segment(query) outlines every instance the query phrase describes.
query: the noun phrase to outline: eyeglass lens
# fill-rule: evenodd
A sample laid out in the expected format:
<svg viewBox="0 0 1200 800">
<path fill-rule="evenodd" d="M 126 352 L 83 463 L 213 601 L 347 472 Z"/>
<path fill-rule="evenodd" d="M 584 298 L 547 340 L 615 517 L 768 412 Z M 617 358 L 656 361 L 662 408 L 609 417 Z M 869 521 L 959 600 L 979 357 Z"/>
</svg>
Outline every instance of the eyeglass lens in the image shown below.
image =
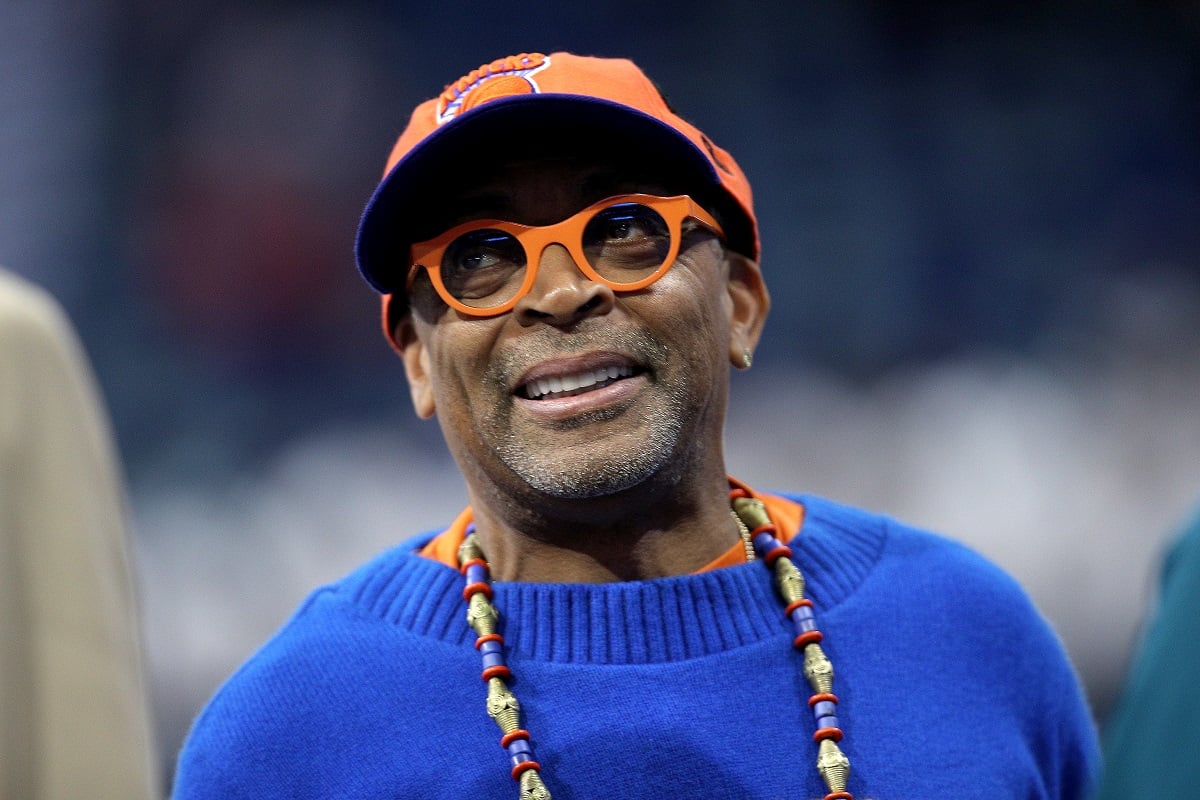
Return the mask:
<svg viewBox="0 0 1200 800">
<path fill-rule="evenodd" d="M 589 265 L 603 278 L 618 286 L 635 282 L 651 274 L 663 265 L 670 250 L 671 232 L 667 223 L 657 211 L 644 204 L 629 202 L 605 207 L 596 212 L 584 227 L 581 246 Z M 530 258 L 540 258 L 540 253 L 529 255 L 515 235 L 492 227 L 465 232 L 453 240 L 445 250 L 440 267 L 441 279 L 447 291 L 458 300 L 471 307 L 486 308 L 502 304 L 512 298 L 521 287 Z"/>
</svg>

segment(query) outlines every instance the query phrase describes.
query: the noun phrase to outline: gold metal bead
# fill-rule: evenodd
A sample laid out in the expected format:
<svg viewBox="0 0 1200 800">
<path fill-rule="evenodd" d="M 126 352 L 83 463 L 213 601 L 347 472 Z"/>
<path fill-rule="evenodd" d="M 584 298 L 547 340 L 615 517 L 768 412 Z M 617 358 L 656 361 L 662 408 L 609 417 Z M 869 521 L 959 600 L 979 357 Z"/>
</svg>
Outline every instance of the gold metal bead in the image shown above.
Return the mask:
<svg viewBox="0 0 1200 800">
<path fill-rule="evenodd" d="M 519 796 L 521 800 L 551 800 L 551 794 L 545 785 L 536 769 L 529 769 L 522 773 L 520 777 L 520 792 Z"/>
<path fill-rule="evenodd" d="M 804 597 L 805 581 L 800 571 L 791 560 L 785 557 L 778 557 L 774 565 L 776 585 L 785 603 L 789 604 Z"/>
<path fill-rule="evenodd" d="M 805 646 L 803 672 L 815 693 L 832 693 L 834 674 L 832 662 L 827 658 L 819 644 L 811 643 Z"/>
<path fill-rule="evenodd" d="M 739 497 L 732 500 L 733 509 L 751 531 L 771 523 L 770 518 L 763 503 L 756 498 L 746 497 Z"/>
<path fill-rule="evenodd" d="M 520 705 L 516 697 L 501 678 L 491 677 L 488 683 L 488 695 L 486 705 L 487 713 L 496 723 L 504 734 L 517 730 L 520 726 Z"/>
<path fill-rule="evenodd" d="M 467 621 L 479 636 L 494 633 L 499 619 L 499 613 L 483 592 L 477 592 L 471 596 L 467 610 Z"/>
<path fill-rule="evenodd" d="M 850 762 L 834 741 L 830 739 L 825 739 L 820 742 L 817 763 L 817 768 L 831 793 L 845 791 L 850 770 Z"/>
<path fill-rule="evenodd" d="M 476 558 L 483 559 L 483 553 L 475 533 L 470 533 L 461 544 L 458 550 L 458 558 L 460 564 L 464 564 L 469 561 Z"/>
</svg>

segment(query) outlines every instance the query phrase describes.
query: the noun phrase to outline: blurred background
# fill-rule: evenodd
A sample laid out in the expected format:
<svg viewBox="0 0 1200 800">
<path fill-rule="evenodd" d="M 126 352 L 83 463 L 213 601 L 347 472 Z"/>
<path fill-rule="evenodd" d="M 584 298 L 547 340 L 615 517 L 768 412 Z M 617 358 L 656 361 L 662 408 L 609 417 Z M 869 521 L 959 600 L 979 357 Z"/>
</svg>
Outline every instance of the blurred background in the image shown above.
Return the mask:
<svg viewBox="0 0 1200 800">
<path fill-rule="evenodd" d="M 306 593 L 402 538 L 446 522 L 466 498 L 435 424 L 413 417 L 400 367 L 378 331 L 376 299 L 354 271 L 352 244 L 358 217 L 411 107 L 484 61 L 529 50 L 632 56 L 662 87 L 674 106 L 737 157 L 753 183 L 774 310 L 752 372 L 736 375 L 727 446 L 732 473 L 758 487 L 810 491 L 889 513 L 969 543 L 1017 575 L 1061 634 L 1103 722 L 1152 599 L 1159 557 L 1173 533 L 1200 501 L 1200 3 L 1049 3 L 1017 12 L 1002 4 L 627 2 L 597 4 L 425 2 L 0 0 L 0 263 L 53 291 L 79 328 L 111 409 L 129 481 L 145 639 L 166 776 L 191 719 L 217 684 L 281 624 Z"/>
</svg>

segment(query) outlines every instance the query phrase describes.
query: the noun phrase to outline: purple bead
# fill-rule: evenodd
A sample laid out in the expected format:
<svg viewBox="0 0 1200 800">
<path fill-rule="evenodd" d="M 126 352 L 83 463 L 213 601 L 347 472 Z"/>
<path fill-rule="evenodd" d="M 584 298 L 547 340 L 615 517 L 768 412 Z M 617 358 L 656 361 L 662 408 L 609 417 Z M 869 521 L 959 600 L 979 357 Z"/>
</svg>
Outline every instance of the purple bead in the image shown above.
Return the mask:
<svg viewBox="0 0 1200 800">
<path fill-rule="evenodd" d="M 483 653 L 482 659 L 483 669 L 499 666 L 505 666 L 506 664 L 502 650 L 497 652 L 487 652 Z"/>
<path fill-rule="evenodd" d="M 481 564 L 472 564 L 467 568 L 466 577 L 467 583 L 472 583 L 487 582 L 489 575 L 487 567 Z"/>
</svg>

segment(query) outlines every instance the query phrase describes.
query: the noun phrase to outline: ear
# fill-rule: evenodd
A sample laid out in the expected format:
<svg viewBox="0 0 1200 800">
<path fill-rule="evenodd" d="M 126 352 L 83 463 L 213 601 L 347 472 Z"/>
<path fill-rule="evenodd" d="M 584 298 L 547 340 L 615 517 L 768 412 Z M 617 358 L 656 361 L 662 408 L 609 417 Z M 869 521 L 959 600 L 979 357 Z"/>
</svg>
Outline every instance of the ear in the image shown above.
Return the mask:
<svg viewBox="0 0 1200 800">
<path fill-rule="evenodd" d="M 396 323 L 393 333 L 393 342 L 402 359 L 415 412 L 422 419 L 429 419 L 435 414 L 436 408 L 432 386 L 429 354 L 417 331 L 410 314 L 406 314 Z"/>
<path fill-rule="evenodd" d="M 770 307 L 770 298 L 757 263 L 745 256 L 728 250 L 726 256 L 729 272 L 727 292 L 730 326 L 729 357 L 732 364 L 739 369 L 746 369 L 758 341 Z"/>
</svg>

